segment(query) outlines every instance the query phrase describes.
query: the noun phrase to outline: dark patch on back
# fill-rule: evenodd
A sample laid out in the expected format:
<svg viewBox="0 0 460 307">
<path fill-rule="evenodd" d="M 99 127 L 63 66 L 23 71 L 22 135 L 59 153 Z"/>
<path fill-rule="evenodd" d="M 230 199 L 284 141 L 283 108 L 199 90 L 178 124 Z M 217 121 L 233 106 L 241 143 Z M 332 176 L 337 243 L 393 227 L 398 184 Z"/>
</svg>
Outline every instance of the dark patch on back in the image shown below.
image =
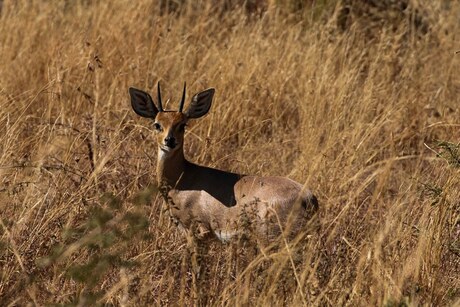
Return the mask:
<svg viewBox="0 0 460 307">
<path fill-rule="evenodd" d="M 191 190 L 204 191 L 216 199 L 221 203 L 227 207 L 234 207 L 237 203 L 234 188 L 235 185 L 244 175 L 228 172 L 203 166 L 199 166 L 191 163 L 187 166 L 191 169 L 183 178 L 185 182 L 192 182 L 186 186 L 178 186 L 179 189 L 183 191 Z M 206 168 L 207 172 L 208 180 L 214 183 L 214 186 L 211 186 L 206 182 L 194 179 L 196 172 L 193 168 L 202 170 Z M 223 185 L 219 184 L 221 182 L 226 182 L 227 184 Z M 189 175 L 188 179 L 184 177 Z M 225 178 L 225 180 L 221 179 Z"/>
</svg>

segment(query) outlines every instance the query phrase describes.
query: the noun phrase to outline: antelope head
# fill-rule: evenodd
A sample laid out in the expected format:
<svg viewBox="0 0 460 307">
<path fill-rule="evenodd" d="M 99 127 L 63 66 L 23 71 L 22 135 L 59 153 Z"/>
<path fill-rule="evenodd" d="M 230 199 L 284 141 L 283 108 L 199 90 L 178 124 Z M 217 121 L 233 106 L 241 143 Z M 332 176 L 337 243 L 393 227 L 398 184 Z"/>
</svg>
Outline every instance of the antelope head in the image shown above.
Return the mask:
<svg viewBox="0 0 460 307">
<path fill-rule="evenodd" d="M 151 96 L 147 93 L 141 90 L 133 88 L 129 88 L 129 92 L 131 99 L 131 103 L 134 110 L 137 114 L 143 117 L 150 118 L 154 121 L 154 127 L 156 131 L 156 137 L 158 145 L 164 155 L 172 154 L 178 150 L 182 150 L 184 137 L 185 127 L 189 119 L 199 118 L 207 114 L 211 106 L 212 100 L 215 90 L 211 88 L 198 93 L 193 96 L 190 104 L 187 110 L 183 112 L 186 92 L 186 86 L 184 82 L 184 87 L 182 97 L 178 111 L 166 110 L 163 109 L 161 95 L 160 84 L 158 81 L 158 105 L 155 104 Z"/>
</svg>

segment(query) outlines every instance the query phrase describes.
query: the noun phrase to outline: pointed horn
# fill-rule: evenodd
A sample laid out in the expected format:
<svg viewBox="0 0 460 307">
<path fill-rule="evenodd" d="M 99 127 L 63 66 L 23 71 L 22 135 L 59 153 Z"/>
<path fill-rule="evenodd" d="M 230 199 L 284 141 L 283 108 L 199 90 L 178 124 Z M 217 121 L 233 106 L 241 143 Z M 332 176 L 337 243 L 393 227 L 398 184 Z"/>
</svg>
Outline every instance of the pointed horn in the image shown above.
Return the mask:
<svg viewBox="0 0 460 307">
<path fill-rule="evenodd" d="M 165 111 L 163 109 L 161 97 L 160 83 L 158 80 L 158 97 L 159 111 L 161 112 Z"/>
<path fill-rule="evenodd" d="M 180 103 L 179 112 L 182 112 L 183 111 L 184 101 L 185 103 L 186 89 L 186 84 L 184 81 L 184 85 L 182 98 Z"/>
</svg>

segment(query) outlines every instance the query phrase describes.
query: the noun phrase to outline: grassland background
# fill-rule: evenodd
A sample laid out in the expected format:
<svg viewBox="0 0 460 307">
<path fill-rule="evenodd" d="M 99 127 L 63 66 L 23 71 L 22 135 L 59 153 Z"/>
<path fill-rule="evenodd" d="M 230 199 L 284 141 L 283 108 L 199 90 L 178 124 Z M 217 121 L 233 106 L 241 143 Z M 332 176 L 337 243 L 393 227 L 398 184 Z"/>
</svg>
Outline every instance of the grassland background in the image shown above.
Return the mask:
<svg viewBox="0 0 460 307">
<path fill-rule="evenodd" d="M 198 300 L 209 305 L 348 305 L 353 306 L 460 305 L 460 164 L 455 147 L 460 141 L 460 53 L 460 6 L 458 1 L 411 1 L 404 12 L 393 9 L 366 13 L 365 1 L 250 2 L 256 6 L 187 1 L 168 7 L 157 1 L 4 1 L 0 15 L 0 305 L 16 306 L 79 302 L 81 306 L 96 303 L 117 305 L 192 304 Z M 132 85 L 155 93 L 156 81 L 162 81 L 164 98 L 171 98 L 170 108 L 176 108 L 183 82 L 187 80 L 189 96 L 208 87 L 217 88 L 211 114 L 189 126 L 185 146 L 186 156 L 194 162 L 242 173 L 287 176 L 304 184 L 317 194 L 321 209 L 301 239 L 289 249 L 281 248 L 262 252 L 249 246 L 212 244 L 202 260 L 208 270 L 200 292 L 192 287 L 192 253 L 183 234 L 168 220 L 161 197 L 144 189 L 155 181 L 156 149 L 150 123 L 132 112 L 126 90 Z M 349 4 L 352 12 L 343 20 L 340 4 Z"/>
</svg>

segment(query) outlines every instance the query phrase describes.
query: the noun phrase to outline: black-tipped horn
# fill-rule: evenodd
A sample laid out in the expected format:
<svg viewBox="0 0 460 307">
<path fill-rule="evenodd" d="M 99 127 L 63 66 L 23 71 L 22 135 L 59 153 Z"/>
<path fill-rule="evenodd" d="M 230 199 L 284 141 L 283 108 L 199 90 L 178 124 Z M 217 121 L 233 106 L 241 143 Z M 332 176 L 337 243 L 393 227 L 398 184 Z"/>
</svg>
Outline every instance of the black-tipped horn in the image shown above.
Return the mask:
<svg viewBox="0 0 460 307">
<path fill-rule="evenodd" d="M 183 111 L 184 101 L 185 103 L 186 89 L 186 84 L 184 81 L 184 85 L 182 98 L 180 103 L 179 112 L 182 112 Z"/>
<path fill-rule="evenodd" d="M 158 80 L 158 97 L 159 111 L 161 112 L 165 111 L 163 109 L 161 97 L 160 83 Z"/>
</svg>

